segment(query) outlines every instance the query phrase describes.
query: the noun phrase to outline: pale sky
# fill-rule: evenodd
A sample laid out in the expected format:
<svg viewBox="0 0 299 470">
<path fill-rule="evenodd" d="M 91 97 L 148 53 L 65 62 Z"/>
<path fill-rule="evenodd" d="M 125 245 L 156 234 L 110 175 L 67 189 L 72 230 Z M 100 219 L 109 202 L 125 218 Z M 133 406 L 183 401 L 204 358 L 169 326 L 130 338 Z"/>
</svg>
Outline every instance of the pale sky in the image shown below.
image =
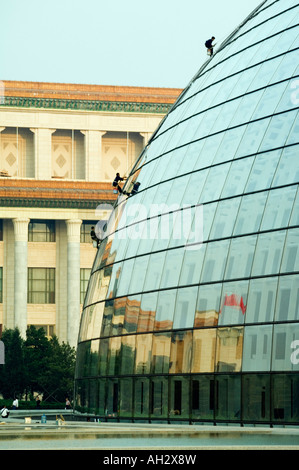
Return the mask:
<svg viewBox="0 0 299 470">
<path fill-rule="evenodd" d="M 30 0 L 0 0 L 0 80 L 12 80 L 69 83 L 111 85 L 185 88 L 207 57 L 204 42 L 214 34 L 219 45 L 263 0 L 214 0 L 209 3 L 202 0 Z"/>
</svg>

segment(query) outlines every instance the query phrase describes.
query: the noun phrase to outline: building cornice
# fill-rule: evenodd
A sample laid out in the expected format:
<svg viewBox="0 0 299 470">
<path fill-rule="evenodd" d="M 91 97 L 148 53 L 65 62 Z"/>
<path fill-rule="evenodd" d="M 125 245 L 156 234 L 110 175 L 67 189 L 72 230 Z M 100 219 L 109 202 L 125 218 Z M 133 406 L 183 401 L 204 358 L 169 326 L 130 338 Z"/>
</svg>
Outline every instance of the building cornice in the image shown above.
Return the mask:
<svg viewBox="0 0 299 470">
<path fill-rule="evenodd" d="M 53 109 L 86 111 L 107 112 L 116 112 L 154 114 L 166 114 L 172 108 L 172 103 L 161 103 L 129 102 L 107 101 L 85 100 L 74 100 L 42 98 L 22 97 L 17 97 L 5 96 L 0 103 L 0 109 L 4 107 L 15 108 Z"/>
<path fill-rule="evenodd" d="M 94 209 L 100 204 L 113 204 L 116 198 L 110 183 L 100 183 L 77 181 L 43 180 L 35 180 L 0 178 L 0 207 L 21 207 L 44 208 L 66 208 L 89 209 Z"/>
</svg>

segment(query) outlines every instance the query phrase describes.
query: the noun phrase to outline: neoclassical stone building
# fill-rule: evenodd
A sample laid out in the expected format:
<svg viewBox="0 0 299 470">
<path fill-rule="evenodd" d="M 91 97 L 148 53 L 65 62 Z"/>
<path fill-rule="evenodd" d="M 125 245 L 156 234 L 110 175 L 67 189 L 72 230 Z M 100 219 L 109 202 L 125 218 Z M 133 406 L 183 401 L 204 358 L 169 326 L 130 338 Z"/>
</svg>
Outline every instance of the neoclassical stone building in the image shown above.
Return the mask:
<svg viewBox="0 0 299 470">
<path fill-rule="evenodd" d="M 49 337 L 55 333 L 60 340 L 75 345 L 77 341 L 81 307 L 96 249 L 92 246 L 89 228 L 101 218 L 107 218 L 108 213 L 99 209 L 102 204 L 113 204 L 115 197 L 111 183 L 117 171 L 125 175 L 130 169 L 149 139 L 181 92 L 176 89 L 131 87 L 2 81 L 0 90 L 0 329 L 18 327 L 24 336 L 28 324 L 43 327 Z"/>
</svg>

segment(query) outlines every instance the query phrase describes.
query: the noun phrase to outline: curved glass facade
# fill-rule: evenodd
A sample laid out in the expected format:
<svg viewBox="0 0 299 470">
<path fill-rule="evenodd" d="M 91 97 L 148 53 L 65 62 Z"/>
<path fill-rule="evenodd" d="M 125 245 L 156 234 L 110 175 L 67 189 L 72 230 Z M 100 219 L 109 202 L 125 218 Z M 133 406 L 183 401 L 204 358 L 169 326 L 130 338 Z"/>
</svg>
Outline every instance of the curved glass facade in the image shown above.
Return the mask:
<svg viewBox="0 0 299 470">
<path fill-rule="evenodd" d="M 133 197 L 119 196 L 94 262 L 84 305 L 78 342 L 76 377 L 76 408 L 109 419 L 228 423 L 299 424 L 299 64 L 299 3 L 293 0 L 269 0 L 262 3 L 223 43 L 215 55 L 204 64 L 165 118 L 142 153 L 125 184 L 124 190 L 129 193 L 134 181 L 140 182 L 139 190 Z"/>
</svg>

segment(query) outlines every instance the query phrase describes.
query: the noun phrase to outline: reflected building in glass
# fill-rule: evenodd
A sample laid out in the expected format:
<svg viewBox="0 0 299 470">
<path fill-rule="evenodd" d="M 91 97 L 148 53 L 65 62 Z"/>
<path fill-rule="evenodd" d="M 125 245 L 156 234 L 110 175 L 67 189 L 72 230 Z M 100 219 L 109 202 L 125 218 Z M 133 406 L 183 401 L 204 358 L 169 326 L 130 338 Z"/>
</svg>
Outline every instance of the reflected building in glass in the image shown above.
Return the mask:
<svg viewBox="0 0 299 470">
<path fill-rule="evenodd" d="M 221 45 L 212 59 L 207 60 L 179 98 L 144 149 L 124 186 L 124 192 L 130 193 L 134 182 L 140 182 L 139 192 L 131 196 L 120 193 L 94 262 L 84 305 L 78 342 L 76 377 L 76 409 L 107 419 L 211 423 L 299 424 L 299 65 L 299 3 L 293 0 L 263 2 Z"/>
</svg>

